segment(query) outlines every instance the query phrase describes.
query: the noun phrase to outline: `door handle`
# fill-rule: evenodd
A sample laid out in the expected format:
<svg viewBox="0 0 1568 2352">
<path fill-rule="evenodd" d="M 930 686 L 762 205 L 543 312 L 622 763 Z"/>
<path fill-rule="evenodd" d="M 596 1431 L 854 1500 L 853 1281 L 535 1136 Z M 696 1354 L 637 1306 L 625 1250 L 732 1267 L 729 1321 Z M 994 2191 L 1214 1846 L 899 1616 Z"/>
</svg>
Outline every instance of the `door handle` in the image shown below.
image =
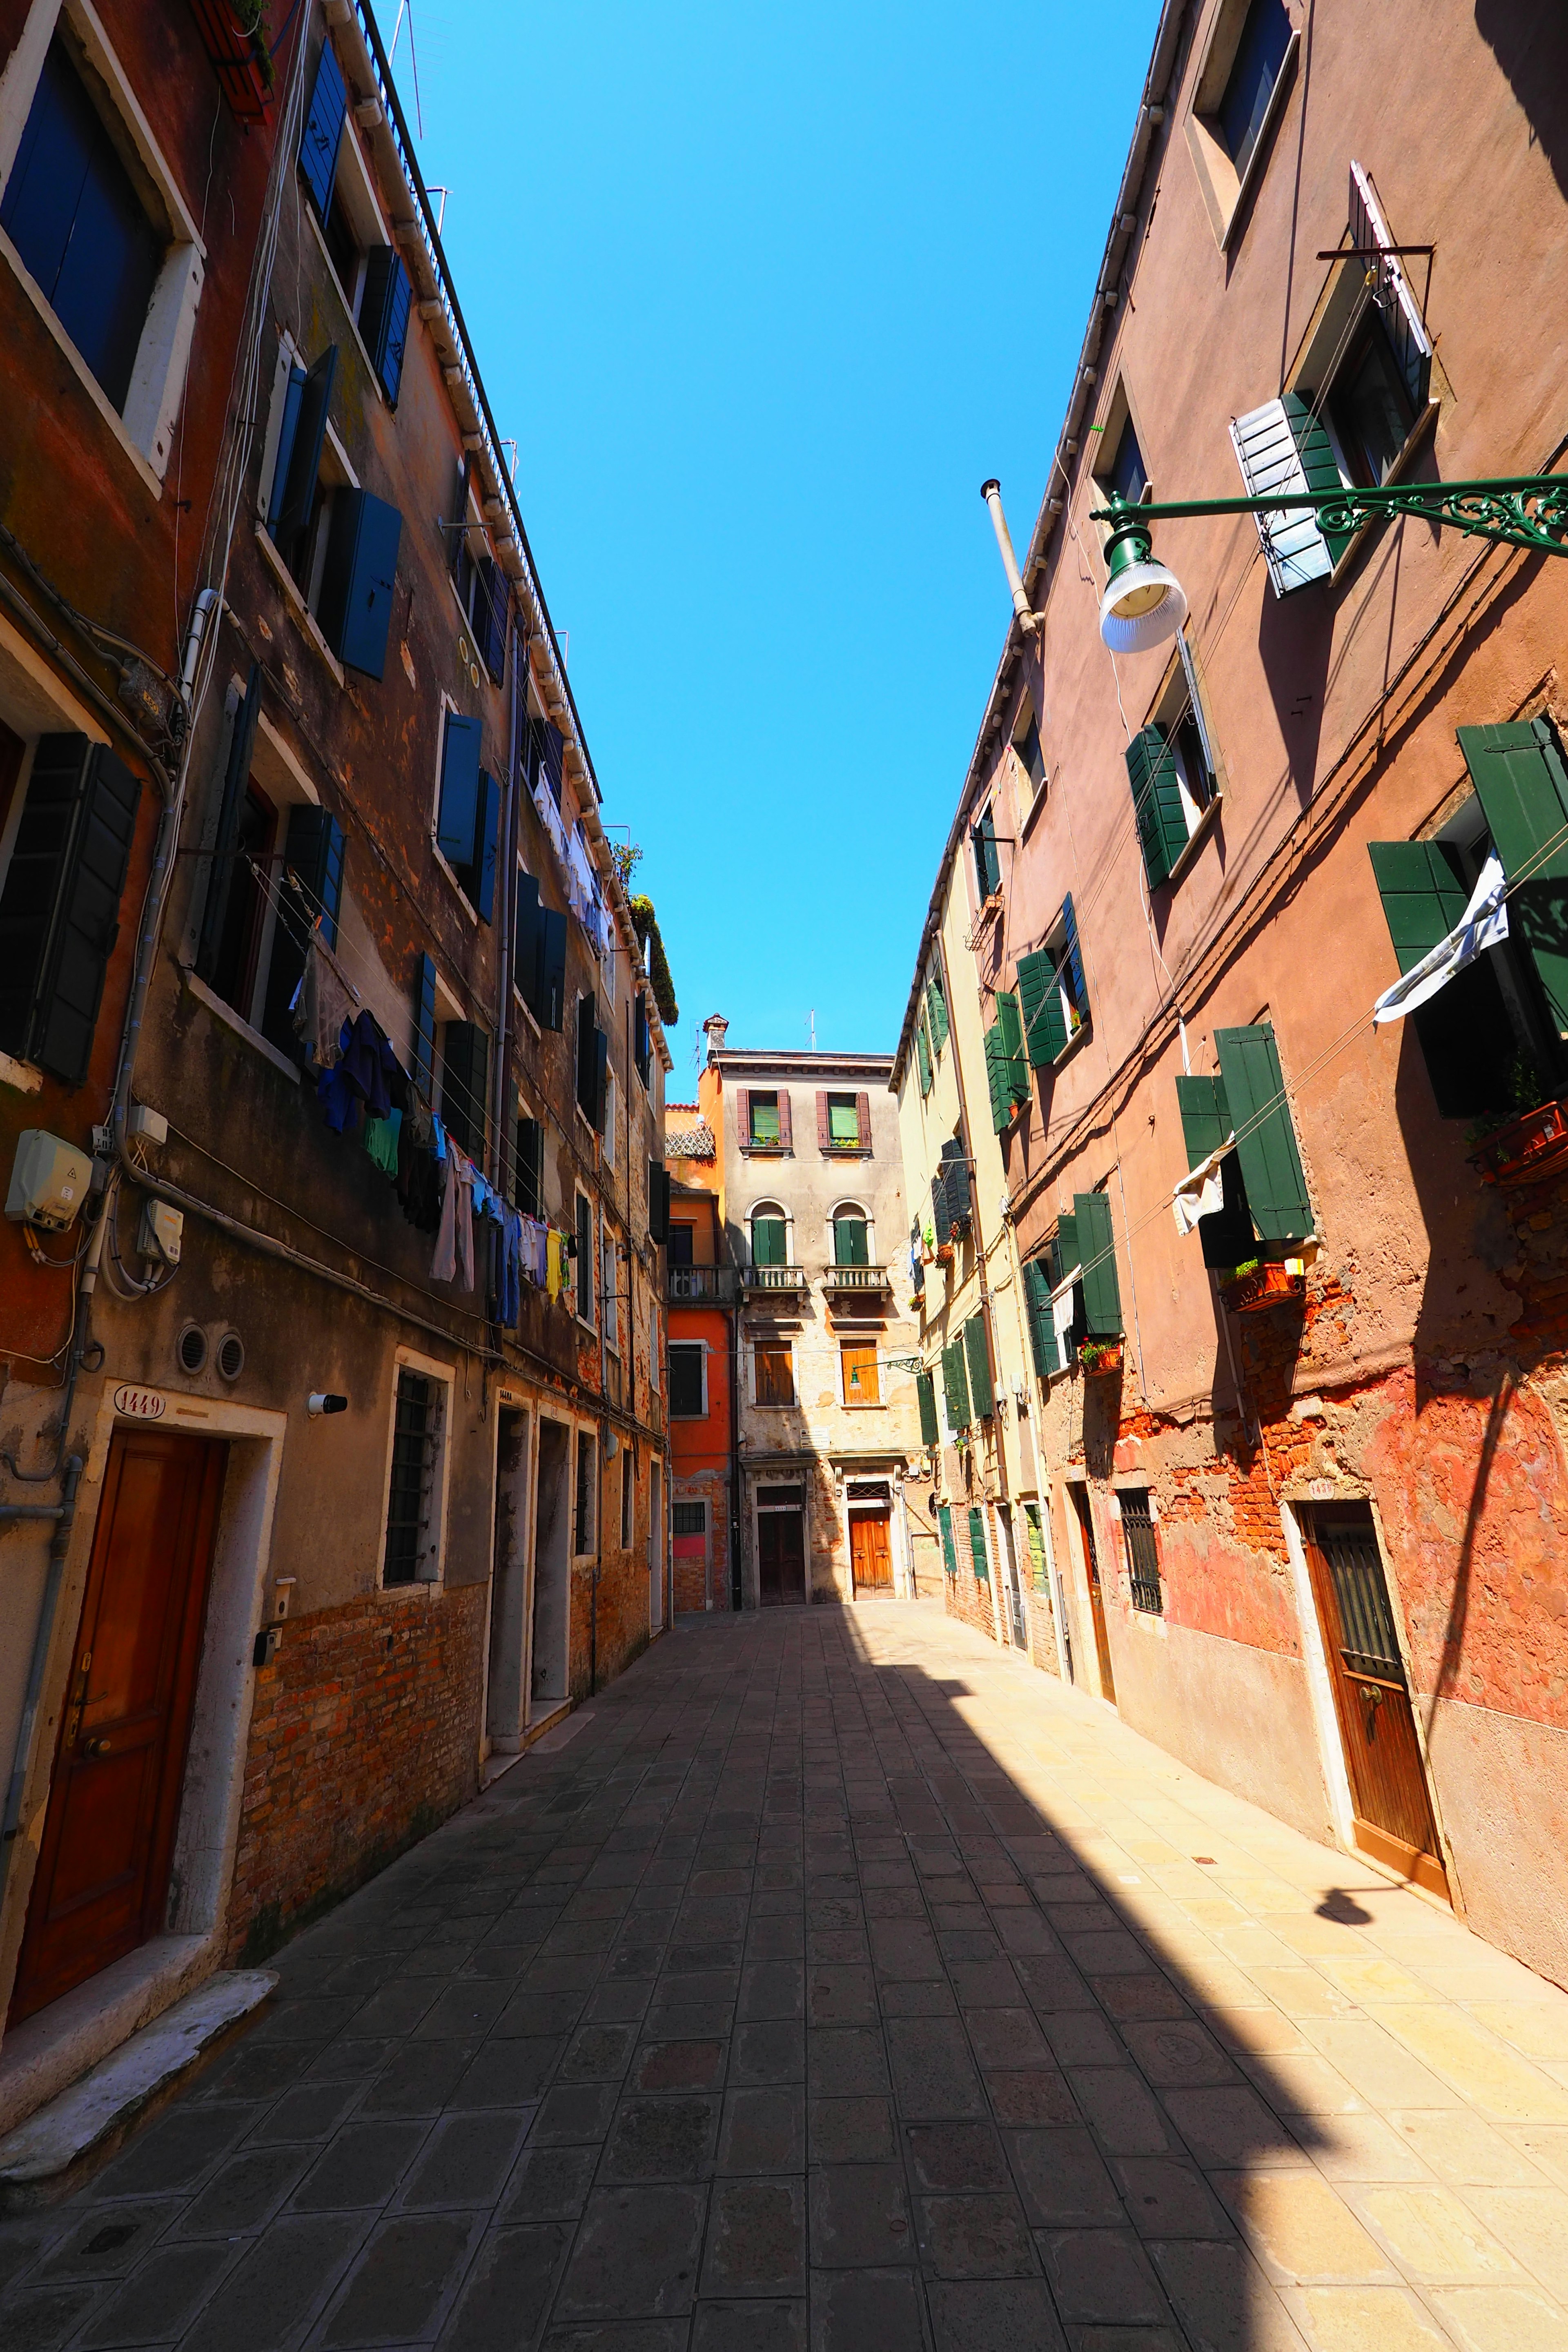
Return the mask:
<svg viewBox="0 0 1568 2352">
<path fill-rule="evenodd" d="M 85 1758 L 97 1758 L 110 1751 L 110 1742 L 108 1738 L 99 1737 L 87 1739 L 81 1743 L 80 1754 Z"/>
<path fill-rule="evenodd" d="M 1363 1684 L 1358 1686 L 1360 1695 L 1367 1706 L 1366 1734 L 1369 1745 L 1375 1742 L 1377 1713 L 1386 1696 L 1384 1690 L 1376 1684 Z"/>
</svg>

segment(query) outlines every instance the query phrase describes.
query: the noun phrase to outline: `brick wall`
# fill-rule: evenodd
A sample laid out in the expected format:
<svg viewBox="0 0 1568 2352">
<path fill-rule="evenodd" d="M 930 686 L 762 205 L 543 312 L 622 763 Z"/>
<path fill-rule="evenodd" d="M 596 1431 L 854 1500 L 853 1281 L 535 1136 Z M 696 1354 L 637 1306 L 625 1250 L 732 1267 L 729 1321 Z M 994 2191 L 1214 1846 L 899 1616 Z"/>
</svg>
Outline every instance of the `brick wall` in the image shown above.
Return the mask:
<svg viewBox="0 0 1568 2352">
<path fill-rule="evenodd" d="M 276 1659 L 258 1672 L 244 1783 L 238 1843 L 228 1911 L 228 1958 L 254 1962 L 438 1823 L 475 1791 L 487 1587 L 476 1584 L 432 1595 L 374 1596 L 285 1623 Z"/>
</svg>

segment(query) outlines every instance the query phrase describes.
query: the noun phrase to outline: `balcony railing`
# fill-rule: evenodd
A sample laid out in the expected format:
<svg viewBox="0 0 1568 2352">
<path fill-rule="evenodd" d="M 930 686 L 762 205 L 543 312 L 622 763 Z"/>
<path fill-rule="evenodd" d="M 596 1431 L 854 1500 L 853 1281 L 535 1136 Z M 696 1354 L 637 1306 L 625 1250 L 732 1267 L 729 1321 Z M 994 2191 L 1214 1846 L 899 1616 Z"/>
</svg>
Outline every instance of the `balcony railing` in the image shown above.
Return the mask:
<svg viewBox="0 0 1568 2352">
<path fill-rule="evenodd" d="M 805 1288 L 805 1276 L 803 1268 L 797 1265 L 753 1265 L 743 1269 L 742 1278 L 743 1286 L 748 1292 L 798 1292 Z"/>
<path fill-rule="evenodd" d="M 886 1290 L 889 1286 L 887 1269 L 879 1265 L 834 1265 L 826 1269 L 824 1278 L 825 1287 L 845 1291 L 873 1292 Z"/>
<path fill-rule="evenodd" d="M 736 1275 L 734 1267 L 713 1265 L 672 1266 L 668 1267 L 668 1300 L 669 1305 L 720 1305 L 731 1303 L 735 1297 Z"/>
</svg>

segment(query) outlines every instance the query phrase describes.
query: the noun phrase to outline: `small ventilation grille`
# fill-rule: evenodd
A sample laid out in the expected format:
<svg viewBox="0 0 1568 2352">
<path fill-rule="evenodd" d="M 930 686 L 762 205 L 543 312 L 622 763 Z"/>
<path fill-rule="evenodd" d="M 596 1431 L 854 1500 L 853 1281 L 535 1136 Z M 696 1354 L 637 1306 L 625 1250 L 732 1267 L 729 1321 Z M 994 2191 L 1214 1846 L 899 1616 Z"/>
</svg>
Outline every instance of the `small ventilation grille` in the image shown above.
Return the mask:
<svg viewBox="0 0 1568 2352">
<path fill-rule="evenodd" d="M 176 1345 L 177 1359 L 184 1373 L 194 1376 L 201 1372 L 207 1360 L 207 1343 L 205 1335 L 199 1326 L 189 1324 L 181 1331 Z"/>
<path fill-rule="evenodd" d="M 236 1331 L 228 1331 L 218 1344 L 216 1360 L 218 1371 L 225 1380 L 233 1381 L 238 1379 L 244 1368 L 245 1353 L 243 1341 Z"/>
</svg>

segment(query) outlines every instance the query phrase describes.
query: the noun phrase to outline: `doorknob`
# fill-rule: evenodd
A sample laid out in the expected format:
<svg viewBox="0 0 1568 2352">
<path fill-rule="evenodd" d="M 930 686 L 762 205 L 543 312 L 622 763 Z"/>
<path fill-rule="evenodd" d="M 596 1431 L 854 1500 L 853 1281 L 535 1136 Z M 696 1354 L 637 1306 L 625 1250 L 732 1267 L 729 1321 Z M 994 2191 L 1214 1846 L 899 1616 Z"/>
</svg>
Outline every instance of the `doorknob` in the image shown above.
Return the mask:
<svg viewBox="0 0 1568 2352">
<path fill-rule="evenodd" d="M 110 1745 L 109 1738 L 100 1737 L 88 1739 L 82 1743 L 80 1752 L 84 1758 L 93 1758 L 100 1756 L 109 1751 Z"/>
<path fill-rule="evenodd" d="M 1360 1695 L 1367 1705 L 1366 1734 L 1369 1744 L 1375 1742 L 1377 1712 L 1384 1701 L 1386 1694 L 1380 1685 L 1373 1684 L 1363 1684 L 1359 1686 Z"/>
</svg>

